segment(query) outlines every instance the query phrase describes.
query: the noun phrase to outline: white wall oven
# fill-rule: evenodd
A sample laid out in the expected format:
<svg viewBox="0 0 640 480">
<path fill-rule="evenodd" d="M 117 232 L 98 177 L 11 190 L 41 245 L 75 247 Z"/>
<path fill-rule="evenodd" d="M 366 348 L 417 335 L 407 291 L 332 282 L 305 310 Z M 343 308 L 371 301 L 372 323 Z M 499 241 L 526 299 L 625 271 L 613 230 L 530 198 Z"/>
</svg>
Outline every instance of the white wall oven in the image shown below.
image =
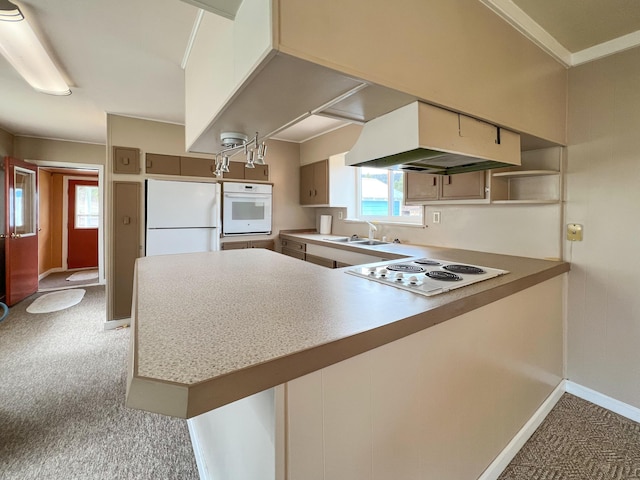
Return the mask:
<svg viewBox="0 0 640 480">
<path fill-rule="evenodd" d="M 223 182 L 223 203 L 222 228 L 223 236 L 270 234 L 272 230 L 272 185 Z"/>
</svg>

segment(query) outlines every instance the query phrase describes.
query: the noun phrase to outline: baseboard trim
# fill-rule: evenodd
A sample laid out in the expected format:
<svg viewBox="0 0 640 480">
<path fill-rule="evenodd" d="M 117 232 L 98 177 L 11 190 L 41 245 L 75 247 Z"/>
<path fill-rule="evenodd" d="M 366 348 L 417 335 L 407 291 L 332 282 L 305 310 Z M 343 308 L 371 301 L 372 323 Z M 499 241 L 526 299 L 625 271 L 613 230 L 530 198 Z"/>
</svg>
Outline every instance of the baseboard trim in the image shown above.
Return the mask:
<svg viewBox="0 0 640 480">
<path fill-rule="evenodd" d="M 65 271 L 65 269 L 61 267 L 54 267 L 44 272 L 38 276 L 38 281 L 42 280 L 44 278 L 53 273 L 61 272 Z"/>
<path fill-rule="evenodd" d="M 601 407 L 623 416 L 636 422 L 640 422 L 640 409 L 620 401 L 591 389 L 567 380 L 566 383 L 566 392 L 574 395 Z"/>
<path fill-rule="evenodd" d="M 131 322 L 131 318 L 126 318 L 124 319 L 112 320 L 104 322 L 104 330 L 112 330 L 120 327 L 129 326 Z"/>
<path fill-rule="evenodd" d="M 559 400 L 565 391 L 565 385 L 566 381 L 562 380 L 558 385 L 545 400 L 532 416 L 518 432 L 509 443 L 487 468 L 477 480 L 496 480 L 543 421 Z"/>
</svg>

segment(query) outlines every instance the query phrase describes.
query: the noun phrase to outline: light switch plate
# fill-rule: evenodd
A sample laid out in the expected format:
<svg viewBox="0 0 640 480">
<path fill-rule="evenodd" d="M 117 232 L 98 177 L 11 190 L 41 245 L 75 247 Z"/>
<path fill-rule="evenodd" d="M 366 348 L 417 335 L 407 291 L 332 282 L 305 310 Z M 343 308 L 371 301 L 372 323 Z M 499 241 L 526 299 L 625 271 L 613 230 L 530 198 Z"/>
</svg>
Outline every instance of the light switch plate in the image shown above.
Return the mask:
<svg viewBox="0 0 640 480">
<path fill-rule="evenodd" d="M 567 240 L 572 241 L 583 241 L 583 226 L 580 224 L 567 224 Z"/>
</svg>

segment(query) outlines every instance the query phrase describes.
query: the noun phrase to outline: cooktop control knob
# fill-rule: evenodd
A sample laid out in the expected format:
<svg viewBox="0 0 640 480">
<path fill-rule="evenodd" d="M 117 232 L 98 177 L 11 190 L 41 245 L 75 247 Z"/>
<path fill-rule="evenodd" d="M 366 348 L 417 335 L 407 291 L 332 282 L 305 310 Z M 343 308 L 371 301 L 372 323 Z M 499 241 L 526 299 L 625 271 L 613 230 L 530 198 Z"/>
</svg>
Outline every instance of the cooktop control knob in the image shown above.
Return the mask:
<svg viewBox="0 0 640 480">
<path fill-rule="evenodd" d="M 399 271 L 396 275 L 396 282 L 402 282 L 404 277 L 404 274 L 400 272 Z"/>
<path fill-rule="evenodd" d="M 368 267 L 369 275 L 375 275 L 376 271 L 377 271 L 377 267 Z"/>
<path fill-rule="evenodd" d="M 412 276 L 408 278 L 410 285 L 417 285 L 418 281 L 418 278 L 416 276 Z"/>
<path fill-rule="evenodd" d="M 380 270 L 380 273 L 379 271 L 381 277 L 386 277 L 388 273 L 388 270 L 385 268 L 384 268 Z"/>
</svg>

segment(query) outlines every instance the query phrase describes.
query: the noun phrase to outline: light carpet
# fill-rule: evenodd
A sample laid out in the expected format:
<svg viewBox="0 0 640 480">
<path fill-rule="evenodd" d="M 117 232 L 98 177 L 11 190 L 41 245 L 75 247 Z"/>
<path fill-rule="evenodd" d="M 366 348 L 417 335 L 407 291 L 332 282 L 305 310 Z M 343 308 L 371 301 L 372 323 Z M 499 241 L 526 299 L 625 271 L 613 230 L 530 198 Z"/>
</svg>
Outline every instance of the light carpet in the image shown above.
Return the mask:
<svg viewBox="0 0 640 480">
<path fill-rule="evenodd" d="M 28 313 L 37 314 L 48 313 L 63 310 L 71 307 L 80 303 L 85 294 L 85 289 L 73 289 L 71 290 L 65 290 L 46 294 L 39 297 L 29 305 L 26 310 Z"/>
<path fill-rule="evenodd" d="M 70 282 L 77 281 L 98 280 L 98 270 L 89 270 L 87 271 L 82 271 L 76 272 L 65 279 Z"/>
<path fill-rule="evenodd" d="M 501 475 L 498 480 L 640 480 L 640 424 L 570 394 L 565 393 L 549 414 Z"/>
<path fill-rule="evenodd" d="M 104 331 L 105 305 L 104 286 L 88 287 L 83 301 L 74 308 L 35 316 L 26 313 L 27 301 L 14 306 L 6 320 L 0 324 L 0 478 L 4 480 L 74 480 L 167 479 L 196 480 L 198 476 L 186 421 L 124 407 L 127 354 L 130 334 L 129 329 Z"/>
</svg>

